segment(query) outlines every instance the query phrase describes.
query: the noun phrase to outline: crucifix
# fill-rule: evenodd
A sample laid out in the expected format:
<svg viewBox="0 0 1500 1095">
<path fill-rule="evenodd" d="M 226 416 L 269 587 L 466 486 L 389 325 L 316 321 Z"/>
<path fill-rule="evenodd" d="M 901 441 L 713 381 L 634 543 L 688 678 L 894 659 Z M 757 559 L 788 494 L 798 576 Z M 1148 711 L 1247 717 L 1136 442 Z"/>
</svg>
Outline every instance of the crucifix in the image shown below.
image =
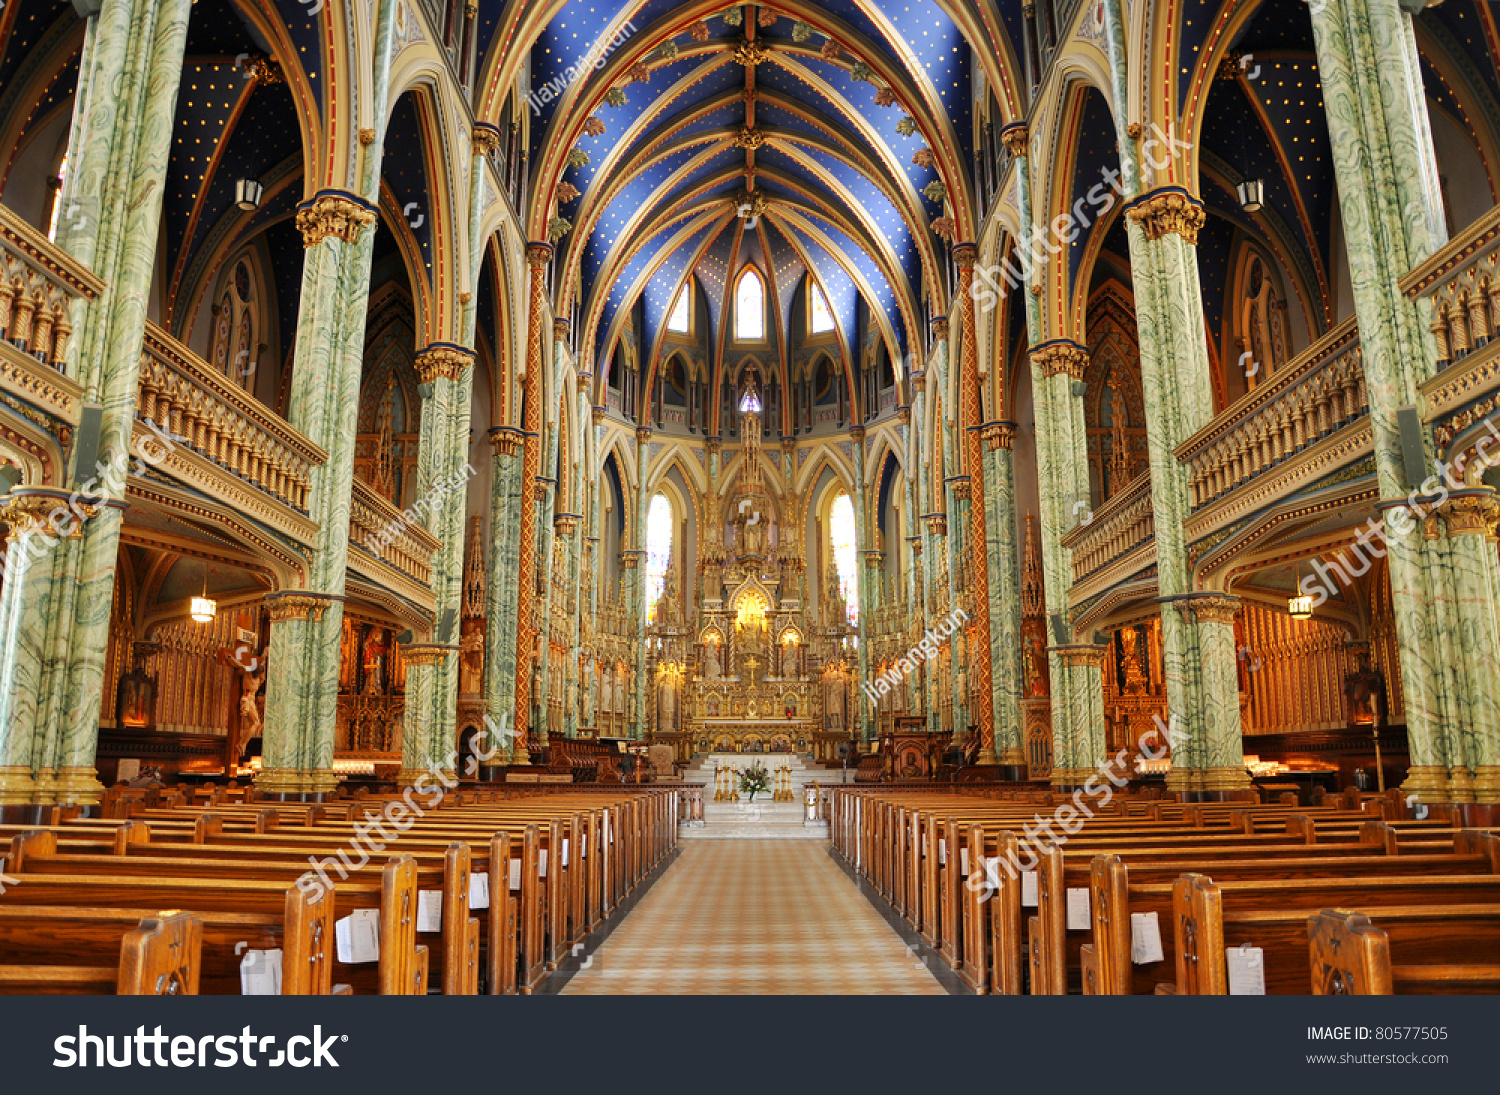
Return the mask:
<svg viewBox="0 0 1500 1095">
<path fill-rule="evenodd" d="M 753 655 L 750 655 L 745 658 L 743 663 L 748 672 L 751 684 L 757 683 L 755 679 L 755 670 L 761 665 L 761 661 Z"/>
</svg>

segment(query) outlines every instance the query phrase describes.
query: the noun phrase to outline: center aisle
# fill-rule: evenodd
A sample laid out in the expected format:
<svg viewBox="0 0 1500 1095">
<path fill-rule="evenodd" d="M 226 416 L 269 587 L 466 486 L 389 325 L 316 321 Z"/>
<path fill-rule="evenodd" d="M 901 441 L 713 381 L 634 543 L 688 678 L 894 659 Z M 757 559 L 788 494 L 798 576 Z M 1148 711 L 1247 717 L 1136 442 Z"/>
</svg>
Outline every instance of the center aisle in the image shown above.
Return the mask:
<svg viewBox="0 0 1500 1095">
<path fill-rule="evenodd" d="M 831 858 L 824 843 L 804 840 L 719 840 L 685 842 L 677 859 L 561 991 L 565 994 L 768 994 L 945 994 L 945 990 Z"/>
</svg>

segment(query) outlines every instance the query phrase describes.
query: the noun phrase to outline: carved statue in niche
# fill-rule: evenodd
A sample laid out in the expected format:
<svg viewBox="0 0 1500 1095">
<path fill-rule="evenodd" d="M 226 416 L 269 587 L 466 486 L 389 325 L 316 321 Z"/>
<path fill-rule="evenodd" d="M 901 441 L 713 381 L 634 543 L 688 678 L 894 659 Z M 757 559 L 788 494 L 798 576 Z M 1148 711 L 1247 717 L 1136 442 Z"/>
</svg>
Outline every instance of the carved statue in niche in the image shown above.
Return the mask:
<svg viewBox="0 0 1500 1095">
<path fill-rule="evenodd" d="M 262 734 L 262 718 L 257 696 L 266 679 L 266 669 L 263 663 L 255 673 L 241 671 L 241 695 L 239 703 L 240 720 L 238 732 L 235 743 L 235 756 L 240 758 L 251 739 Z"/>
<path fill-rule="evenodd" d="M 763 515 L 757 510 L 744 520 L 741 526 L 741 554 L 751 554 L 760 555 L 764 553 L 765 533 Z"/>
<path fill-rule="evenodd" d="M 386 650 L 382 632 L 376 628 L 370 628 L 365 640 L 362 663 L 365 671 L 365 686 L 363 690 L 365 695 L 381 695 L 384 691 L 384 673 Z"/>
<path fill-rule="evenodd" d="M 132 648 L 133 668 L 121 677 L 117 689 L 117 723 L 121 726 L 150 729 L 154 728 L 156 681 L 144 668 L 145 658 L 157 648 L 153 643 L 135 643 Z"/>
<path fill-rule="evenodd" d="M 616 663 L 614 675 L 612 711 L 617 714 L 624 714 L 626 709 L 626 672 L 624 662 Z"/>
<path fill-rule="evenodd" d="M 1128 627 L 1121 630 L 1121 666 L 1124 678 L 1124 693 L 1130 695 L 1139 695 L 1145 693 L 1148 684 L 1142 663 L 1143 650 L 1139 641 L 1139 634 L 1136 627 Z"/>
<path fill-rule="evenodd" d="M 1354 649 L 1358 669 L 1346 676 L 1344 687 L 1348 722 L 1350 726 L 1368 726 L 1378 728 L 1386 725 L 1386 688 L 1383 673 L 1371 667 L 1368 644 L 1357 644 Z"/>
<path fill-rule="evenodd" d="M 664 578 L 663 591 L 657 605 L 657 623 L 666 626 L 680 626 L 682 618 L 678 597 L 677 580 L 673 561 L 669 559 Z"/>
<path fill-rule="evenodd" d="M 840 731 L 846 729 L 845 712 L 845 683 L 838 673 L 829 673 L 824 680 L 824 699 L 825 729 Z"/>
<path fill-rule="evenodd" d="M 722 674 L 722 665 L 719 654 L 717 642 L 710 642 L 705 644 L 703 661 L 704 667 L 704 677 L 708 680 L 719 680 Z"/>
<path fill-rule="evenodd" d="M 658 683 L 657 732 L 668 732 L 677 730 L 676 716 L 677 712 L 677 678 L 674 672 L 666 672 L 661 675 Z"/>
<path fill-rule="evenodd" d="M 789 642 L 783 645 L 781 661 L 781 677 L 785 679 L 792 679 L 798 677 L 797 664 L 797 645 Z"/>
<path fill-rule="evenodd" d="M 459 666 L 460 673 L 459 692 L 465 694 L 477 694 L 483 691 L 484 648 L 484 635 L 482 631 L 475 629 L 462 636 Z"/>
</svg>

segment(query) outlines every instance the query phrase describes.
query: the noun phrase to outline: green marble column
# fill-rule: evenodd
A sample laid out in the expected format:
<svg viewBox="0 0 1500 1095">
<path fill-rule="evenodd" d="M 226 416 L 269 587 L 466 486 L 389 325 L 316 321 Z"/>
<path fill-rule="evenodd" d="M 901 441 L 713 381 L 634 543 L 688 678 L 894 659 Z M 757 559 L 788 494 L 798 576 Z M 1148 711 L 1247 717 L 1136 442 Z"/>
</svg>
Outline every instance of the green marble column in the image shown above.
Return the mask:
<svg viewBox="0 0 1500 1095">
<path fill-rule="evenodd" d="M 854 470 L 854 507 L 856 515 L 856 579 L 860 602 L 857 629 L 859 682 L 871 681 L 868 635 L 871 605 L 865 559 L 871 540 L 866 502 L 865 475 L 865 446 L 866 432 L 863 427 L 855 426 L 850 429 Z M 876 735 L 877 712 L 864 688 L 858 687 L 860 739 L 865 742 L 873 741 Z"/>
<path fill-rule="evenodd" d="M 467 460 L 469 409 L 472 389 L 474 354 L 463 346 L 436 343 L 416 355 L 415 368 L 423 390 L 415 497 L 421 502 L 422 524 L 441 544 L 432 556 L 432 588 L 434 596 L 434 643 L 446 646 L 455 643 L 462 603 L 464 520 L 467 509 L 467 485 L 473 471 Z M 446 763 L 448 755 L 456 753 L 457 658 L 424 657 L 418 662 L 407 662 L 404 720 L 408 755 L 413 727 L 422 727 L 418 752 Z"/>
<path fill-rule="evenodd" d="M 1008 766 L 1024 766 L 1024 723 L 1021 705 L 1024 689 L 1021 641 L 1020 547 L 1016 535 L 1016 514 L 1012 448 L 1016 427 L 1013 422 L 988 422 L 982 431 L 985 444 L 986 511 L 988 548 L 993 708 L 997 762 Z"/>
<path fill-rule="evenodd" d="M 524 433 L 514 427 L 498 427 L 489 432 L 493 452 L 486 618 L 485 696 L 487 716 L 501 731 L 514 728 L 516 634 L 519 572 L 514 562 L 519 554 L 519 536 Z M 506 740 L 492 762 L 497 765 L 512 762 L 524 765 L 529 759 L 523 742 Z"/>
<path fill-rule="evenodd" d="M 1438 355 L 1423 314 L 1399 292 L 1398 280 L 1447 241 L 1441 199 L 1412 18 L 1393 0 L 1328 0 L 1310 8 L 1326 115 L 1374 437 L 1374 457 L 1387 534 L 1388 560 L 1411 763 L 1404 789 L 1425 801 L 1445 801 L 1466 789 L 1452 786 L 1452 770 L 1463 763 L 1446 748 L 1448 729 L 1464 721 L 1445 667 L 1434 658 L 1440 636 L 1434 620 L 1432 582 L 1408 513 L 1393 514 L 1414 485 L 1406 482 L 1397 416 L 1399 407 L 1421 404 L 1417 386 L 1433 372 Z"/>
<path fill-rule="evenodd" d="M 441 685 L 440 671 L 443 666 L 457 662 L 457 645 L 441 643 L 409 643 L 401 648 L 406 671 L 400 783 L 408 787 L 425 774 L 433 772 L 452 774 L 456 747 L 439 733 L 443 724 L 438 693 Z"/>
<path fill-rule="evenodd" d="M 291 425 L 329 454 L 326 464 L 312 470 L 308 513 L 321 527 L 320 543 L 309 561 L 306 587 L 283 595 L 271 610 L 264 739 L 264 767 L 255 782 L 269 798 L 308 799 L 331 794 L 338 782 L 333 770 L 343 601 L 349 546 L 348 530 L 369 282 L 377 216 L 382 145 L 378 139 L 364 149 L 356 192 L 328 187 L 298 207 L 296 223 L 303 236 L 305 253 L 288 416 Z M 394 0 L 379 0 L 372 60 L 371 117 L 386 118 L 394 27 Z"/>
<path fill-rule="evenodd" d="M 161 199 L 190 6 L 187 0 L 105 0 L 86 23 L 69 145 L 70 171 L 59 201 L 70 214 L 60 220 L 57 244 L 97 273 L 107 287 L 92 303 L 74 305 L 73 377 L 84 389 L 84 400 L 104 406 L 98 458 L 107 466 L 129 452 L 138 384 L 138 370 L 162 204 Z M 45 635 L 24 638 L 0 660 L 0 696 L 13 696 L 15 721 L 4 729 L 7 738 L 30 740 L 38 778 L 34 801 L 96 803 L 102 791 L 94 767 L 122 508 L 107 504 L 74 531 L 80 538 L 28 565 L 22 595 L 33 605 L 48 605 Z M 33 607 L 18 605 L 0 612 L 0 628 L 26 628 Z M 95 469 L 73 467 L 70 474 L 75 485 L 90 479 Z"/>
<path fill-rule="evenodd" d="M 1026 309 L 1032 375 L 1039 488 L 1040 546 L 1050 638 L 1049 652 L 1054 750 L 1053 784 L 1063 787 L 1083 782 L 1093 771 L 1104 752 L 1102 679 L 1092 647 L 1081 647 L 1072 641 L 1070 593 L 1072 582 L 1071 554 L 1060 541 L 1091 507 L 1083 397 L 1074 393 L 1074 383 L 1082 380 L 1088 360 L 1087 348 L 1068 339 L 1044 339 L 1040 303 L 1031 292 L 1023 293 Z M 1003 130 L 1001 139 L 1016 157 L 1017 201 L 1021 224 L 1029 226 L 1033 223 L 1028 132 L 1023 122 Z M 1058 637 L 1052 623 L 1061 619 L 1067 635 Z"/>
<path fill-rule="evenodd" d="M 537 547 L 538 573 L 545 582 L 538 618 L 539 653 L 536 668 L 536 682 L 532 691 L 534 714 L 532 722 L 537 740 L 545 747 L 549 737 L 551 627 L 556 606 L 552 576 L 557 539 L 554 523 L 558 508 L 556 472 L 561 441 L 562 418 L 560 412 L 564 374 L 567 367 L 568 321 L 554 319 L 551 355 L 551 378 L 546 390 L 547 409 L 544 421 L 543 474 L 538 479 Z"/>
<path fill-rule="evenodd" d="M 646 638 L 648 585 L 646 579 L 645 537 L 649 497 L 648 469 L 650 429 L 642 427 L 636 430 L 637 448 L 637 474 L 636 509 L 633 533 L 634 543 L 631 597 L 630 603 L 634 606 L 635 622 L 632 639 L 635 670 L 635 678 L 632 693 L 632 713 L 629 733 L 632 738 L 644 739 L 646 734 L 647 658 Z"/>
</svg>

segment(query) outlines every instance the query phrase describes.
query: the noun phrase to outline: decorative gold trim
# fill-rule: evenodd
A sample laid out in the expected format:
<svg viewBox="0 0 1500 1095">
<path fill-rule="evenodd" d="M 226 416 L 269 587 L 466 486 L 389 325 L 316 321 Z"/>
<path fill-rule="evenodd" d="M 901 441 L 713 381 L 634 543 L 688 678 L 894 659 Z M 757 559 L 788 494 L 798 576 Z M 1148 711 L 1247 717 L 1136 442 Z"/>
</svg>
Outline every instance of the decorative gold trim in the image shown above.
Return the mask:
<svg viewBox="0 0 1500 1095">
<path fill-rule="evenodd" d="M 949 336 L 949 320 L 947 316 L 937 316 L 932 321 L 932 328 L 935 339 L 942 341 L 948 340 Z"/>
<path fill-rule="evenodd" d="M 420 643 L 414 642 L 401 645 L 402 660 L 407 667 L 422 666 L 437 666 L 445 663 L 449 654 L 457 651 L 458 647 L 454 645 L 437 643 Z"/>
<path fill-rule="evenodd" d="M 990 451 L 1004 450 L 1008 451 L 1012 449 L 1017 427 L 1015 423 L 998 421 L 985 424 L 981 429 L 981 439 L 985 441 Z"/>
<path fill-rule="evenodd" d="M 304 237 L 304 247 L 313 247 L 331 236 L 347 243 L 353 243 L 362 228 L 376 223 L 376 212 L 347 195 L 330 192 L 321 194 L 297 210 L 295 224 Z"/>
<path fill-rule="evenodd" d="M 1127 217 L 1141 224 L 1148 240 L 1157 240 L 1170 233 L 1180 234 L 1189 243 L 1197 245 L 1198 233 L 1207 220 L 1203 205 L 1179 189 L 1165 189 L 1152 192 L 1136 200 L 1127 210 Z"/>
<path fill-rule="evenodd" d="M 1191 615 L 1201 622 L 1232 624 L 1240 606 L 1240 599 L 1218 594 L 1207 594 L 1183 598 L 1174 602 L 1178 610 L 1185 618 Z"/>
<path fill-rule="evenodd" d="M 1089 361 L 1089 355 L 1086 347 L 1071 341 L 1060 340 L 1042 344 L 1030 351 L 1030 361 L 1042 371 L 1044 376 L 1050 377 L 1063 373 L 1076 380 L 1083 380 Z"/>
<path fill-rule="evenodd" d="M 498 128 L 487 123 L 477 123 L 471 138 L 472 149 L 479 155 L 489 156 L 498 151 L 501 141 L 501 134 Z"/>
<path fill-rule="evenodd" d="M 321 620 L 325 611 L 334 600 L 327 594 L 288 592 L 266 597 L 262 603 L 273 623 L 288 620 L 306 621 L 310 619 L 315 622 Z"/>
<path fill-rule="evenodd" d="M 534 268 L 545 267 L 552 259 L 554 251 L 552 244 L 534 241 L 527 244 L 526 257 L 528 265 Z"/>
<path fill-rule="evenodd" d="M 734 146 L 740 148 L 748 150 L 755 150 L 761 148 L 764 144 L 766 139 L 764 131 L 754 126 L 745 126 L 740 129 L 736 135 L 733 142 Z"/>
<path fill-rule="evenodd" d="M 1029 142 L 1029 128 L 1025 123 L 1008 126 L 1001 130 L 999 137 L 1003 147 L 1014 157 L 1023 157 L 1028 154 Z"/>
<path fill-rule="evenodd" d="M 438 379 L 458 380 L 464 369 L 472 365 L 476 355 L 471 351 L 455 346 L 432 346 L 418 354 L 414 361 L 414 367 L 419 379 L 422 383 L 432 383 Z"/>
<path fill-rule="evenodd" d="M 524 443 L 524 432 L 514 427 L 499 427 L 490 432 L 490 442 L 496 455 L 513 457 L 518 455 L 522 452 Z"/>
</svg>

